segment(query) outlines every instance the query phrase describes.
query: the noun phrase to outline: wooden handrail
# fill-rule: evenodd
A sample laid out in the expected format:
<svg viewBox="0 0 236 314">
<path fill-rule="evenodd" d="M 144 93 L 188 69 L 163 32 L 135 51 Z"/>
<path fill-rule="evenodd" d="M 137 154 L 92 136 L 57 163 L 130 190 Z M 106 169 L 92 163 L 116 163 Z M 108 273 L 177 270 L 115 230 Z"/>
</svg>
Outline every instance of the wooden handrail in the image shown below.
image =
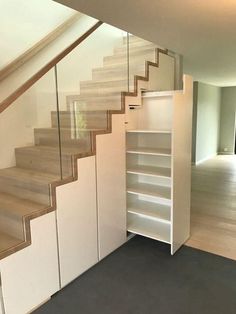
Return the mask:
<svg viewBox="0 0 236 314">
<path fill-rule="evenodd" d="M 4 111 L 7 108 L 19 97 L 43 76 L 59 62 L 66 56 L 75 48 L 88 37 L 98 28 L 104 23 L 101 21 L 99 21 L 87 31 L 75 41 L 59 54 L 43 67 L 35 74 L 23 84 L 18 88 L 10 95 L 0 103 L 0 113 Z"/>
<path fill-rule="evenodd" d="M 81 13 L 76 13 L 74 14 L 68 19 L 58 26 L 38 42 L 19 56 L 13 61 L 8 64 L 3 68 L 0 71 L 0 81 L 4 80 L 9 75 L 16 70 L 30 59 L 39 52 L 47 46 L 53 41 L 57 38 L 79 19 L 81 17 Z"/>
</svg>

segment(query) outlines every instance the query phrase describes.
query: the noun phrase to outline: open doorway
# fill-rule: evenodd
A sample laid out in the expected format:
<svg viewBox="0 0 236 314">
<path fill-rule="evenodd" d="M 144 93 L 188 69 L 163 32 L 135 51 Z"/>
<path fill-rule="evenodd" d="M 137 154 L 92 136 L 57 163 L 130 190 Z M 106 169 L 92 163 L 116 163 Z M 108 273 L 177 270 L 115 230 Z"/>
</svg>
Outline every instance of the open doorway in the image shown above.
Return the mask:
<svg viewBox="0 0 236 314">
<path fill-rule="evenodd" d="M 236 114 L 236 87 L 222 88 L 201 83 L 196 82 L 194 86 L 193 134 L 193 144 L 191 200 L 191 236 L 186 244 L 190 246 L 236 260 L 236 154 Z"/>
</svg>

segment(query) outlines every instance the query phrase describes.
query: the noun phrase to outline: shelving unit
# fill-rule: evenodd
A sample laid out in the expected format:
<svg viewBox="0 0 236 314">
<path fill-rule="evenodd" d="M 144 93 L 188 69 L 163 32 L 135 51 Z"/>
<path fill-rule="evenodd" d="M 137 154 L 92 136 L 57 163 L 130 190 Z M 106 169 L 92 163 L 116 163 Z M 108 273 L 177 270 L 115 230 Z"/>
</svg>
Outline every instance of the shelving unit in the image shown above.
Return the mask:
<svg viewBox="0 0 236 314">
<path fill-rule="evenodd" d="M 170 243 L 170 228 L 171 206 L 171 170 L 170 166 L 158 163 L 158 158 L 162 158 L 167 159 L 171 157 L 171 130 L 143 129 L 127 130 L 127 188 L 128 204 L 127 208 L 128 222 L 128 231 L 137 234 L 141 235 L 167 243 Z M 152 155 L 152 159 L 148 158 Z"/>
<path fill-rule="evenodd" d="M 141 108 L 128 112 L 129 123 L 127 129 L 126 147 L 127 165 L 127 228 L 128 232 L 144 236 L 170 244 L 172 255 L 186 241 L 189 236 L 190 212 L 190 179 L 191 157 L 191 118 L 192 104 L 190 101 L 191 89 L 187 92 L 147 92 L 143 93 L 143 102 Z M 128 129 L 130 124 L 133 129 Z"/>
</svg>

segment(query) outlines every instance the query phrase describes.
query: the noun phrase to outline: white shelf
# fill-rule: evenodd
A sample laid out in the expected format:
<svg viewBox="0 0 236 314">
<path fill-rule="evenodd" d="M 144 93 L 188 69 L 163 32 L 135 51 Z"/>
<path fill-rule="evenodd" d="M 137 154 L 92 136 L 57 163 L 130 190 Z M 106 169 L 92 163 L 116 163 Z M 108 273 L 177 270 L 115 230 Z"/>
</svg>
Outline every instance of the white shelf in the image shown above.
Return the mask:
<svg viewBox="0 0 236 314">
<path fill-rule="evenodd" d="M 142 92 L 142 98 L 146 98 L 161 97 L 171 97 L 175 94 L 178 93 L 182 93 L 184 92 L 180 90 L 177 90 L 173 91 L 148 91 Z"/>
<path fill-rule="evenodd" d="M 171 130 L 153 130 L 149 129 L 151 130 L 147 129 L 143 130 L 139 129 L 135 129 L 131 130 L 127 130 L 126 132 L 129 133 L 146 133 L 151 134 L 149 133 L 160 134 L 171 134 Z"/>
<path fill-rule="evenodd" d="M 139 147 L 135 147 L 133 148 L 129 148 L 127 149 L 127 153 L 132 154 L 139 154 L 148 155 L 165 156 L 171 156 L 171 149 L 159 148 L 155 148 Z"/>
<path fill-rule="evenodd" d="M 157 203 L 144 201 L 139 199 L 136 200 L 131 202 L 129 202 L 127 207 L 128 213 L 132 213 L 138 215 L 144 216 L 144 217 L 157 220 L 164 223 L 170 224 L 170 220 L 171 214 L 170 215 L 171 208 L 170 206 L 162 205 Z"/>
<path fill-rule="evenodd" d="M 142 183 L 133 183 L 135 184 L 130 184 L 127 188 L 127 192 L 133 194 L 148 196 L 150 196 L 165 200 L 170 201 L 171 197 L 171 188 L 169 187 L 157 185 Z"/>
<path fill-rule="evenodd" d="M 147 218 L 139 217 L 138 215 L 130 214 L 129 212 L 128 217 L 128 231 L 133 233 L 151 238 L 157 240 L 167 243 L 170 243 L 170 225 L 165 223 L 161 223 L 161 222 L 150 219 L 145 219 Z"/>
<path fill-rule="evenodd" d="M 139 174 L 143 175 L 152 176 L 162 177 L 169 178 L 171 177 L 171 170 L 170 168 L 158 167 L 149 166 L 141 165 L 133 165 L 127 167 L 127 173 L 135 174 Z"/>
</svg>

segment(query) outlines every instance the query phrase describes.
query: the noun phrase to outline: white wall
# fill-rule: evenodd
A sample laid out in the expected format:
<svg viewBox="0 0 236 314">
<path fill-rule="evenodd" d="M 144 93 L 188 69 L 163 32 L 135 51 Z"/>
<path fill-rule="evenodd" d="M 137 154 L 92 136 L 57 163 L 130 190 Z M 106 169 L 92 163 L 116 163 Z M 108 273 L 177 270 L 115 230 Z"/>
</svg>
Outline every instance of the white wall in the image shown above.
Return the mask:
<svg viewBox="0 0 236 314">
<path fill-rule="evenodd" d="M 13 104 L 0 114 L 0 169 L 16 165 L 15 164 L 15 156 L 14 149 L 17 147 L 26 146 L 30 146 L 34 144 L 34 128 L 39 127 L 49 127 L 50 125 L 51 111 L 56 110 L 56 98 L 55 89 L 54 70 L 50 71 L 24 94 L 13 103 Z"/>
<path fill-rule="evenodd" d="M 12 0 L 8 1 L 4 0 L 0 0 L 0 39 L 1 37 L 0 46 L 0 69 L 5 66 L 16 58 L 30 48 L 73 14 L 75 13 L 75 11 L 67 7 L 50 0 L 33 0 L 29 1 L 21 0 Z"/>
<path fill-rule="evenodd" d="M 0 102 L 2 101 L 12 93 L 31 77 L 52 60 L 56 56 L 71 44 L 82 35 L 97 22 L 95 19 L 82 15 L 76 22 L 72 25 L 60 36 L 49 45 L 39 52 L 36 56 L 32 58 L 22 66 L 19 68 L 0 83 Z"/>
<path fill-rule="evenodd" d="M 53 212 L 39 217 L 31 221 L 31 226 L 32 244 L 29 246 L 1 260 L 0 261 L 0 267 L 2 283 L 2 290 L 6 314 L 23 314 L 28 313 L 35 307 L 41 303 L 44 302 L 59 290 L 59 283 L 58 260 L 57 246 L 56 229 L 55 212 Z"/>
<path fill-rule="evenodd" d="M 219 151 L 227 154 L 228 153 L 230 154 L 234 153 L 235 139 L 235 121 L 236 115 L 235 117 L 236 111 L 236 87 L 224 87 L 226 88 L 222 88 L 222 92 L 221 113 L 221 121 L 220 140 L 220 144 Z"/>
<path fill-rule="evenodd" d="M 58 82 L 60 98 L 60 106 L 63 108 L 65 104 L 66 96 L 71 95 L 80 94 L 80 82 L 90 80 L 92 79 L 92 69 L 104 66 L 103 65 L 103 57 L 108 56 L 113 54 L 114 47 L 118 45 L 121 41 L 125 33 L 118 29 L 106 24 L 103 24 L 92 34 L 57 65 L 58 77 Z"/>
<path fill-rule="evenodd" d="M 34 145 L 34 135 L 33 130 L 37 127 L 51 127 L 51 111 L 56 111 L 56 100 L 55 77 L 54 69 L 53 68 L 8 108 L 0 114 L 0 169 L 16 165 L 15 164 L 14 148 L 17 147 Z M 115 45 L 119 43 L 123 36 L 123 32 L 108 25 L 104 24 L 90 37 L 58 64 L 57 69 L 58 71 L 59 101 L 60 110 L 65 109 L 66 99 L 66 95 L 75 94 L 79 94 L 79 85 L 80 81 L 91 79 L 92 69 L 96 67 L 102 67 L 103 56 L 111 55 Z M 20 75 L 12 75 L 4 82 L 0 86 L 0 92 L 9 89 L 13 90 L 20 80 Z M 94 20 L 90 18 L 82 17 L 80 21 L 83 25 L 82 31 L 94 24 Z M 34 64 L 36 70 L 39 63 L 46 62 L 48 48 L 44 53 L 40 53 Z M 55 46 L 50 53 L 57 51 Z M 23 76 L 27 77 L 28 69 Z M 94 47 L 96 47 L 96 53 L 94 53 Z M 13 80 L 9 80 L 12 76 Z M 56 47 L 59 48 L 59 43 Z M 34 70 L 30 69 L 31 73 Z M 73 32 L 75 32 L 77 25 Z M 59 42 L 62 43 L 60 38 Z"/>
<path fill-rule="evenodd" d="M 198 163 L 216 155 L 218 151 L 219 140 L 220 122 L 220 114 L 221 92 L 221 88 L 199 82 L 194 84 L 194 101 L 195 99 L 194 108 L 195 122 L 193 133 L 193 143 L 195 143 L 195 156 L 193 156 L 193 162 Z"/>
</svg>

